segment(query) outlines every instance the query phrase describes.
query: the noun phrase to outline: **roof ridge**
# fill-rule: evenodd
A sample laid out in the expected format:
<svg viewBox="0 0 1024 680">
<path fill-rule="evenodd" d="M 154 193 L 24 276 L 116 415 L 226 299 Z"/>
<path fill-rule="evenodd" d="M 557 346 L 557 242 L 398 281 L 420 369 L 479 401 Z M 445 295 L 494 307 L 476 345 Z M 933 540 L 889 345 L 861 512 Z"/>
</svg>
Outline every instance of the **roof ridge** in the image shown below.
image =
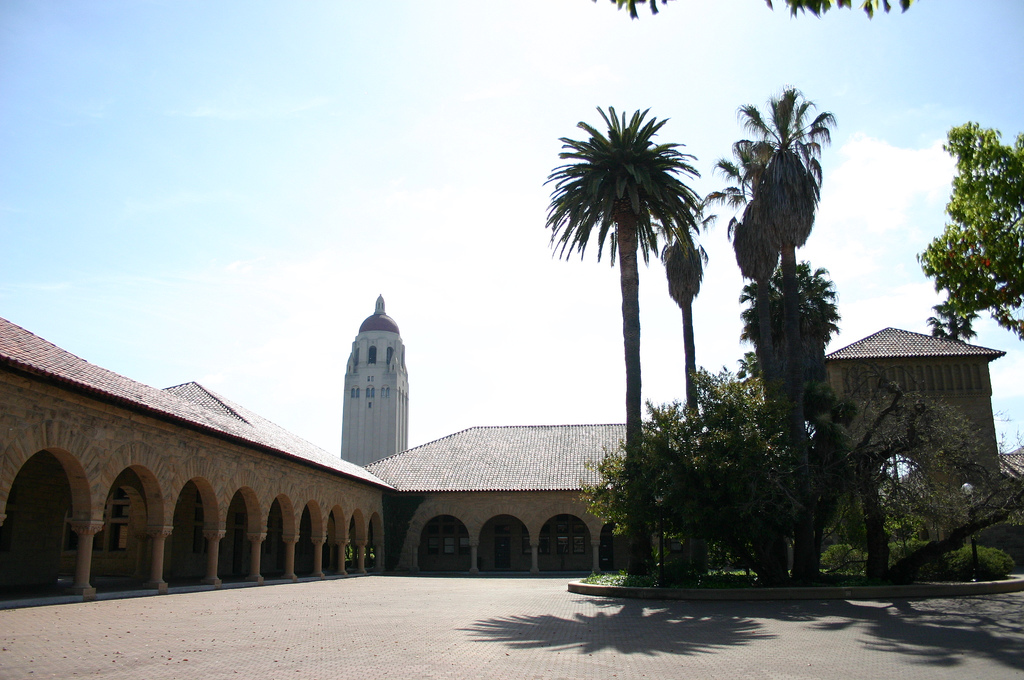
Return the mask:
<svg viewBox="0 0 1024 680">
<path fill-rule="evenodd" d="M 211 399 L 221 406 L 227 414 L 247 424 L 252 425 L 251 421 L 238 412 L 239 411 L 225 402 L 225 398 L 213 392 L 201 384 L 195 381 L 191 381 L 171 387 L 164 388 L 164 390 L 208 410 L 218 410 L 216 409 L 211 409 L 200 401 L 194 400 L 172 391 L 178 388 L 192 388 L 200 390 Z"/>
</svg>

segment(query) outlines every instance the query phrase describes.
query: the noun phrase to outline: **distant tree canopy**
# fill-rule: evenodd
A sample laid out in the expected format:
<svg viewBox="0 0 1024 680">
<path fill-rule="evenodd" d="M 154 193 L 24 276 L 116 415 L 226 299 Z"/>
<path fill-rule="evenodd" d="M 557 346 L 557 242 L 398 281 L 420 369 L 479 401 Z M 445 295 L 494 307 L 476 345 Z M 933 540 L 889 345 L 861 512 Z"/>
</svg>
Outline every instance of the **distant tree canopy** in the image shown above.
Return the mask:
<svg viewBox="0 0 1024 680">
<path fill-rule="evenodd" d="M 851 8 L 854 0 L 785 0 L 785 4 L 790 8 L 792 14 L 796 15 L 799 11 L 806 11 L 818 16 L 835 7 L 840 8 Z M 900 0 L 891 2 L 887 0 L 862 0 L 860 6 L 870 19 L 876 11 L 881 10 L 888 13 L 895 4 L 903 11 L 907 10 L 914 0 Z M 658 0 L 625 0 L 610 0 L 620 8 L 626 7 L 632 19 L 638 18 L 637 6 L 648 4 L 653 15 L 658 13 Z M 764 0 L 770 9 L 774 9 L 772 0 Z M 668 0 L 661 0 L 661 4 L 665 5 Z"/>
<path fill-rule="evenodd" d="M 957 174 L 953 181 L 953 191 L 946 210 L 952 221 L 919 257 L 924 273 L 933 278 L 937 290 L 947 289 L 951 308 L 961 316 L 984 310 L 989 312 L 998 323 L 1024 339 L 1024 275 L 1021 270 L 1024 259 L 1024 133 L 1018 135 L 1013 146 L 1000 144 L 1000 131 L 982 128 L 974 122 L 951 128 L 945 149 L 957 159 Z"/>
</svg>

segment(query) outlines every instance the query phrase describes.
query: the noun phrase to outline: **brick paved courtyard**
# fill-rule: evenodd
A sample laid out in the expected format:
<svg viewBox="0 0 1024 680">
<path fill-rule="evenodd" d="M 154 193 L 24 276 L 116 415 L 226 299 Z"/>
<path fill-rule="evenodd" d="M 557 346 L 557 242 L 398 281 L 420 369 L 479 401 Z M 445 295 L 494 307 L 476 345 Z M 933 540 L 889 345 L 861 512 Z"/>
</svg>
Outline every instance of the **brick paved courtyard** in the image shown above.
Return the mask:
<svg viewBox="0 0 1024 680">
<path fill-rule="evenodd" d="M 0 678 L 203 678 L 300 678 L 304 680 L 343 678 L 513 678 L 517 680 L 548 678 L 1024 678 L 1024 594 L 933 600 L 870 602 L 835 601 L 690 603 L 603 599 L 567 593 L 564 578 L 463 578 L 376 576 L 29 608 L 0 611 Z"/>
</svg>

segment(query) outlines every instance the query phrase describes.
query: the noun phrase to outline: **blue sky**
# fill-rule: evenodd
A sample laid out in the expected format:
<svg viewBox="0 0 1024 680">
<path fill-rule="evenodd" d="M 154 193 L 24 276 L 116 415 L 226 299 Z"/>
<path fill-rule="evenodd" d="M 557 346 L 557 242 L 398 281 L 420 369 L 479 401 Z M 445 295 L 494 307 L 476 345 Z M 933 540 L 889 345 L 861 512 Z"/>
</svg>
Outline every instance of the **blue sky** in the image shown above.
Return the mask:
<svg viewBox="0 0 1024 680">
<path fill-rule="evenodd" d="M 196 380 L 333 452 L 339 449 L 344 365 L 356 330 L 382 293 L 409 349 L 412 446 L 475 425 L 622 422 L 624 384 L 617 271 L 594 257 L 553 260 L 543 224 L 561 137 L 575 137 L 577 121 L 600 122 L 595 107 L 648 108 L 666 123 L 660 139 L 685 144 L 702 176 L 692 184 L 702 194 L 721 186 L 711 166 L 742 134 L 735 111 L 793 84 L 839 121 L 824 156 L 823 197 L 814 233 L 800 255 L 834 276 L 843 320 L 833 350 L 890 325 L 924 333 L 931 306 L 941 301 L 914 258 L 942 228 L 954 164 L 940 148 L 950 127 L 972 120 L 1001 130 L 1008 141 L 1024 128 L 1020 97 L 1024 81 L 1024 3 L 1008 0 L 919 0 L 908 12 L 867 18 L 855 10 L 795 18 L 758 0 L 678 1 L 635 22 L 604 1 L 547 0 L 360 3 L 36 2 L 6 1 L 0 8 L 0 315 L 92 362 L 159 388 Z M 726 235 L 727 216 L 701 240 L 712 257 L 695 311 L 698 364 L 734 368 L 739 357 L 739 276 Z M 644 397 L 659 403 L 683 396 L 680 310 L 668 299 L 662 267 L 654 261 L 641 275 Z M 1024 345 L 984 316 L 976 343 L 1008 352 L 992 365 L 997 428 L 1013 445 L 1024 431 Z"/>
</svg>

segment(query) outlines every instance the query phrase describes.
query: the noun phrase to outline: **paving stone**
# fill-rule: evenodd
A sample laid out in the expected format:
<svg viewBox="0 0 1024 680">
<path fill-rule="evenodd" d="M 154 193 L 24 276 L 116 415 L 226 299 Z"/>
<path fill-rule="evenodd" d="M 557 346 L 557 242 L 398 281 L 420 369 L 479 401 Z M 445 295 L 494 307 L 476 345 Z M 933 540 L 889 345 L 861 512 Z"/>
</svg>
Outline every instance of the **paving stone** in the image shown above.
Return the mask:
<svg viewBox="0 0 1024 680">
<path fill-rule="evenodd" d="M 359 578 L 16 609 L 0 611 L 0 678 L 228 678 L 325 680 L 329 679 L 418 678 L 458 679 L 701 678 L 802 679 L 821 678 L 1024 678 L 1024 595 L 1015 594 L 930 600 L 757 602 L 661 602 L 596 598 L 567 592 L 565 578 L 503 578 L 376 576 Z"/>
</svg>

